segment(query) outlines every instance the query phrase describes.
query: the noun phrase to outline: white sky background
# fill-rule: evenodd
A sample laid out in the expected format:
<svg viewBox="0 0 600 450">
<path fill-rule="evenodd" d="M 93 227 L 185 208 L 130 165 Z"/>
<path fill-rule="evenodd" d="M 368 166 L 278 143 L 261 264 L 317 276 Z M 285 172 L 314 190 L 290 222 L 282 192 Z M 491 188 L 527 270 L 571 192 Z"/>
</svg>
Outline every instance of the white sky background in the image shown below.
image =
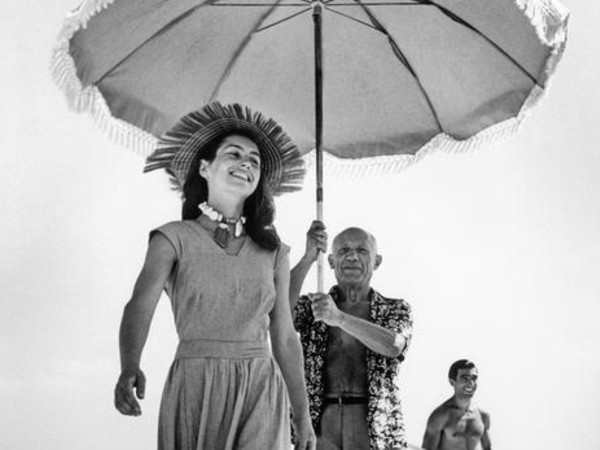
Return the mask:
<svg viewBox="0 0 600 450">
<path fill-rule="evenodd" d="M 563 0 L 571 12 L 569 44 L 548 93 L 514 137 L 467 155 L 432 155 L 398 175 L 358 181 L 336 178 L 326 182 L 326 219 L 332 235 L 349 225 L 363 225 L 377 236 L 384 261 L 373 282 L 385 295 L 406 298 L 414 306 L 415 338 L 404 366 L 404 407 L 410 442 L 419 445 L 428 413 L 451 393 L 445 376 L 450 362 L 462 357 L 474 359 L 480 367 L 479 404 L 491 413 L 494 449 L 595 450 L 600 448 L 600 113 L 600 4 L 587 0 Z M 0 447 L 4 449 L 143 450 L 154 448 L 160 392 L 177 342 L 167 300 L 161 300 L 143 360 L 149 383 L 142 418 L 121 417 L 112 407 L 112 390 L 119 371 L 117 332 L 121 313 L 143 260 L 149 229 L 179 217 L 179 203 L 161 174 L 141 175 L 143 158 L 110 142 L 94 127 L 90 118 L 68 111 L 65 98 L 51 82 L 48 66 L 51 48 L 66 12 L 78 3 L 74 0 L 37 1 L 23 0 L 1 3 L 0 114 L 0 385 Z M 284 239 L 293 246 L 292 263 L 303 251 L 304 234 L 313 215 L 313 177 L 309 177 L 305 191 L 279 200 L 277 225 Z"/>
</svg>

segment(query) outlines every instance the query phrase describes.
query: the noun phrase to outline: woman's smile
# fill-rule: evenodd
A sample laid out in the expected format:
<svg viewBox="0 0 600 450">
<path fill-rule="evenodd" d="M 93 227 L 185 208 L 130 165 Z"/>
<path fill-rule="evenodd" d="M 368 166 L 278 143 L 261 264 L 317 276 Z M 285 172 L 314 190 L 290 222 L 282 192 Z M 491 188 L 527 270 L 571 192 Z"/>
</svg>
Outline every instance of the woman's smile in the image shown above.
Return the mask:
<svg viewBox="0 0 600 450">
<path fill-rule="evenodd" d="M 245 169 L 238 169 L 240 168 L 230 171 L 230 175 L 234 177 L 250 183 L 252 183 L 254 179 L 254 175 L 249 171 Z"/>
</svg>

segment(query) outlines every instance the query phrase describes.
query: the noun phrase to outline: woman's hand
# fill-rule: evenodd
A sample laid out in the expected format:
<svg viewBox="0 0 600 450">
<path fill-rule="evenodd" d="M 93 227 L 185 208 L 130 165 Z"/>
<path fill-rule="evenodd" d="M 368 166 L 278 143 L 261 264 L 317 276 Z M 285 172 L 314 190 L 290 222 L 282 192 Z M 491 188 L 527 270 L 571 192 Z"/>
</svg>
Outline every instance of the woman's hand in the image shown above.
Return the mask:
<svg viewBox="0 0 600 450">
<path fill-rule="evenodd" d="M 312 424 L 309 418 L 304 419 L 297 421 L 299 422 L 294 421 L 294 427 L 298 440 L 295 446 L 295 450 L 316 450 L 316 443 L 317 441 L 315 433 L 313 429 Z"/>
<path fill-rule="evenodd" d="M 146 380 L 144 373 L 138 368 L 134 370 L 124 370 L 120 376 L 115 387 L 114 402 L 116 409 L 124 415 L 137 416 L 141 415 L 141 408 L 137 399 L 144 399 Z M 134 395 L 135 388 L 135 397 Z"/>
</svg>

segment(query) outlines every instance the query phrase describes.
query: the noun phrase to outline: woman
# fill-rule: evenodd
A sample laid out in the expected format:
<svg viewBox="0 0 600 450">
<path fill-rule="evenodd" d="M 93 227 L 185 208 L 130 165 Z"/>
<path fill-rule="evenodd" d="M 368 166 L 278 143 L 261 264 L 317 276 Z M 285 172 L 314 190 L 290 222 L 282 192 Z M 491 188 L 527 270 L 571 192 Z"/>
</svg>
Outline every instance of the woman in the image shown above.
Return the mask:
<svg viewBox="0 0 600 450">
<path fill-rule="evenodd" d="M 301 348 L 291 322 L 288 299 L 289 279 L 288 247 L 281 243 L 273 227 L 274 207 L 271 195 L 296 189 L 304 171 L 298 150 L 275 122 L 238 105 L 212 104 L 186 116 L 161 139 L 158 149 L 148 159 L 145 171 L 163 168 L 169 173 L 176 188 L 183 193 L 183 220 L 166 224 L 151 232 L 148 252 L 131 299 L 125 307 L 120 332 L 121 373 L 115 389 L 115 407 L 125 415 L 138 415 L 142 412 L 133 391 L 141 399 L 144 395 L 145 377 L 140 368 L 140 358 L 157 302 L 164 288 L 170 298 L 180 341 L 163 393 L 159 421 L 159 450 L 289 449 L 290 435 L 288 398 L 292 408 L 292 418 L 301 449 L 314 449 L 316 441 L 309 417 L 303 373 Z M 272 354 L 267 342 L 270 334 Z"/>
</svg>

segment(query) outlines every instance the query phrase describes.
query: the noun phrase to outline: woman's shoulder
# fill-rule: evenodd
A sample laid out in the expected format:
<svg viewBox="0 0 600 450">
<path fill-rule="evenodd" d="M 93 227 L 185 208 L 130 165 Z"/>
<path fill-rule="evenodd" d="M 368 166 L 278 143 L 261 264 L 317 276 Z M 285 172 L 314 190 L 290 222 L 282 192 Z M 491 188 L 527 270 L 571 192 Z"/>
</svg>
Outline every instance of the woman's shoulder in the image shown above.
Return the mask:
<svg viewBox="0 0 600 450">
<path fill-rule="evenodd" d="M 273 250 L 265 248 L 258 244 L 251 236 L 246 236 L 250 244 L 246 246 L 251 250 L 247 251 L 252 254 L 252 257 L 256 257 L 270 261 L 276 270 L 283 265 L 281 264 L 288 259 L 291 248 L 286 244 L 280 241 L 277 247 Z"/>
<path fill-rule="evenodd" d="M 273 251 L 275 258 L 275 260 L 277 264 L 285 258 L 290 256 L 289 255 L 291 250 L 291 247 L 286 244 L 285 243 L 280 241 L 278 247 Z"/>
<path fill-rule="evenodd" d="M 161 234 L 168 238 L 170 241 L 178 240 L 192 233 L 196 230 L 197 226 L 196 227 L 197 222 L 193 220 L 179 220 L 175 221 L 171 221 L 152 229 L 150 232 L 150 238 L 157 234 Z"/>
<path fill-rule="evenodd" d="M 167 239 L 171 243 L 178 257 L 182 258 L 186 252 L 185 248 L 189 246 L 190 242 L 194 241 L 197 239 L 199 228 L 197 221 L 193 220 L 178 220 L 174 221 L 168 222 L 151 230 L 149 234 L 149 239 L 152 240 L 156 235 L 160 235 Z"/>
<path fill-rule="evenodd" d="M 188 230 L 194 227 L 197 221 L 193 220 L 175 220 L 173 221 L 167 222 L 159 226 L 155 227 L 152 231 L 170 231 L 175 232 Z"/>
<path fill-rule="evenodd" d="M 282 241 L 281 241 L 277 250 L 276 250 L 279 254 L 284 255 L 289 255 L 290 251 L 291 251 L 291 247 Z"/>
</svg>

